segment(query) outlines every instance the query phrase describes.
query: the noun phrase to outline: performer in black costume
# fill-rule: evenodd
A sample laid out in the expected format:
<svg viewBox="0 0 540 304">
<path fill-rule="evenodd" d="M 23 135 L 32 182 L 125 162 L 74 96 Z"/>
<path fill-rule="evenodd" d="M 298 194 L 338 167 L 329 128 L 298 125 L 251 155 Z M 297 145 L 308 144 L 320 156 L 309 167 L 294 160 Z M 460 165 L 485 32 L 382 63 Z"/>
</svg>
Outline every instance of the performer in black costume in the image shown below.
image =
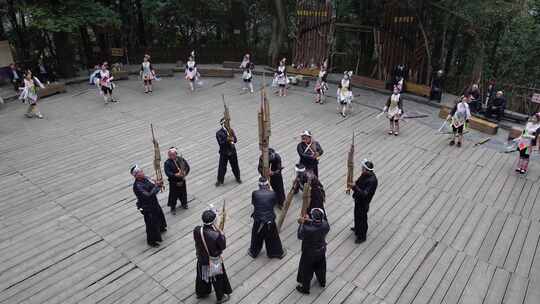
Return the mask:
<svg viewBox="0 0 540 304">
<path fill-rule="evenodd" d="M 269 152 L 270 174 L 269 172 L 270 179 L 270 183 L 272 190 L 276 193 L 277 197 L 277 204 L 279 208 L 282 208 L 285 200 L 285 194 L 284 189 L 283 178 L 281 172 L 283 168 L 281 158 L 279 154 L 272 148 L 268 148 Z M 263 173 L 263 168 L 262 155 L 259 159 L 258 170 L 262 177 Z"/>
<path fill-rule="evenodd" d="M 326 283 L 326 242 L 325 238 L 331 228 L 328 223 L 324 218 L 324 210 L 316 208 L 311 211 L 311 220 L 307 219 L 301 219 L 301 223 L 298 229 L 298 238 L 302 240 L 301 255 L 297 277 L 297 281 L 299 284 L 296 288 L 300 293 L 309 294 L 310 290 L 310 284 L 314 273 L 321 287 L 325 287 Z"/>
<path fill-rule="evenodd" d="M 158 242 L 162 241 L 161 233 L 166 231 L 167 224 L 161 207 L 159 204 L 157 197 L 157 193 L 160 191 L 161 181 L 153 183 L 145 176 L 143 170 L 136 165 L 131 168 L 130 173 L 134 176 L 135 180 L 133 186 L 133 190 L 137 198 L 137 202 L 136 205 L 139 211 L 143 214 L 146 227 L 147 243 L 154 248 L 159 246 Z"/>
<path fill-rule="evenodd" d="M 305 166 L 307 170 L 311 170 L 318 178 L 318 165 L 320 156 L 322 156 L 324 152 L 322 148 L 318 142 L 312 140 L 312 135 L 310 131 L 305 130 L 301 135 L 302 140 L 297 146 L 297 152 L 300 158 L 299 163 Z"/>
<path fill-rule="evenodd" d="M 237 138 L 234 133 L 232 142 L 228 140 L 228 132 L 224 125 L 224 119 L 222 118 L 220 122 L 221 127 L 216 133 L 216 137 L 219 147 L 219 156 L 220 154 L 219 163 L 217 181 L 215 185 L 217 187 L 224 183 L 224 179 L 227 169 L 227 163 L 230 162 L 232 171 L 235 176 L 237 182 L 242 183 L 240 176 L 240 172 L 235 145 Z"/>
<path fill-rule="evenodd" d="M 374 171 L 374 166 L 372 162 L 365 159 L 362 162 L 362 174 L 351 187 L 353 191 L 353 197 L 355 202 L 354 211 L 354 227 L 350 228 L 355 232 L 356 238 L 355 243 L 359 244 L 365 241 L 368 229 L 368 219 L 367 215 L 369 210 L 369 205 L 376 191 L 378 185 L 378 181 Z"/>
<path fill-rule="evenodd" d="M 248 255 L 255 259 L 260 252 L 264 243 L 265 243 L 267 256 L 270 258 L 282 258 L 286 255 L 286 251 L 282 246 L 275 220 L 276 216 L 274 211 L 274 207 L 277 203 L 277 196 L 275 192 L 270 190 L 268 180 L 262 176 L 259 180 L 259 189 L 252 192 L 252 202 L 254 209 L 252 215 L 254 221 L 252 231 L 251 245 L 248 251 Z"/>
<path fill-rule="evenodd" d="M 197 298 L 204 298 L 208 297 L 212 290 L 213 285 L 217 300 L 217 303 L 223 303 L 229 300 L 232 289 L 224 267 L 223 259 L 221 256 L 226 247 L 226 239 L 224 234 L 214 225 L 217 215 L 215 211 L 211 210 L 205 210 L 202 215 L 203 226 L 195 226 L 193 233 L 195 244 L 197 259 L 196 294 Z"/>
<path fill-rule="evenodd" d="M 327 220 L 326 213 L 326 211 L 324 207 L 325 197 L 325 193 L 324 188 L 322 184 L 319 180 L 318 178 L 313 175 L 309 177 L 311 190 L 311 196 L 310 205 L 308 206 L 307 213 L 309 215 L 311 214 L 311 210 L 318 208 L 324 211 L 324 219 Z"/>
<path fill-rule="evenodd" d="M 172 214 L 176 214 L 176 209 L 177 201 L 180 200 L 181 204 L 184 209 L 188 209 L 188 207 L 186 177 L 190 171 L 190 167 L 187 161 L 181 156 L 177 156 L 177 150 L 175 147 L 171 147 L 168 151 L 168 158 L 164 164 L 164 169 L 169 181 L 169 190 L 168 205 L 170 208 Z"/>
</svg>

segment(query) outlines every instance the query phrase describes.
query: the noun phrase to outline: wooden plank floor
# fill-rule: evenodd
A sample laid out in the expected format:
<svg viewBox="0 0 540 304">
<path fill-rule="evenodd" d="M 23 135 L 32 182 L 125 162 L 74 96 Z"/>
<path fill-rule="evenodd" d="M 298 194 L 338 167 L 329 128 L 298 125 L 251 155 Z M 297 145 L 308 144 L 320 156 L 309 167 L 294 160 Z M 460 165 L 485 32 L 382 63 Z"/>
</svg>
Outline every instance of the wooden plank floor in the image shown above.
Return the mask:
<svg viewBox="0 0 540 304">
<path fill-rule="evenodd" d="M 24 119 L 24 107 L 17 103 L 3 105 L 0 113 L 0 303 L 212 303 L 215 297 L 199 301 L 194 295 L 195 257 L 191 231 L 200 221 L 201 212 L 212 204 L 219 207 L 224 198 L 228 200 L 229 216 L 226 228 L 228 247 L 224 254 L 226 268 L 233 286 L 231 303 L 540 303 L 540 165 L 537 157 L 532 159 L 529 175 L 519 176 L 513 172 L 517 155 L 500 153 L 495 144 L 474 147 L 473 143 L 484 136 L 473 131 L 466 135 L 467 143 L 460 149 L 448 147 L 448 137 L 436 133 L 439 124 L 436 109 L 406 101 L 406 111 L 430 114 L 427 118 L 406 120 L 398 137 L 386 135 L 387 121 L 375 118 L 387 97 L 373 92 L 356 90 L 355 114 L 345 119 L 336 114 L 334 102 L 314 106 L 310 88 L 293 88 L 285 99 L 271 96 L 272 126 L 271 146 L 282 154 L 286 189 L 290 186 L 298 157 L 294 151 L 302 129 L 310 129 L 325 151 L 319 170 L 327 195 L 326 207 L 331 228 L 328 238 L 328 276 L 325 290 L 314 284 L 310 295 L 301 295 L 294 290 L 300 249 L 295 218 L 302 202 L 297 196 L 280 236 L 289 253 L 283 260 L 268 260 L 264 254 L 254 260 L 247 256 L 251 227 L 251 191 L 256 189 L 258 149 L 256 113 L 260 97 L 242 92 L 238 77 L 234 79 L 205 79 L 205 86 L 190 94 L 178 78 L 165 78 L 156 84 L 153 96 L 143 95 L 140 83 L 135 81 L 119 82 L 117 92 L 121 103 L 104 105 L 96 90 L 83 84 L 70 86 L 67 93 L 44 99 L 41 105 L 45 120 Z M 164 159 L 167 146 L 177 146 L 193 167 L 188 182 L 190 208 L 174 216 L 164 207 L 169 227 L 161 247 L 154 250 L 146 245 L 143 219 L 136 209 L 128 168 L 136 161 L 150 174 L 153 155 L 149 125 L 155 124 Z M 351 230 L 353 202 L 344 192 L 347 153 L 353 129 L 357 133 L 356 160 L 367 157 L 373 160 L 381 185 L 370 208 L 368 241 L 356 246 Z M 229 173 L 223 187 L 214 188 L 218 157 L 215 133 L 222 113 L 221 94 L 225 94 L 239 139 L 238 150 L 243 184 L 237 184 Z M 167 193 L 158 196 L 162 205 L 166 205 Z"/>
</svg>

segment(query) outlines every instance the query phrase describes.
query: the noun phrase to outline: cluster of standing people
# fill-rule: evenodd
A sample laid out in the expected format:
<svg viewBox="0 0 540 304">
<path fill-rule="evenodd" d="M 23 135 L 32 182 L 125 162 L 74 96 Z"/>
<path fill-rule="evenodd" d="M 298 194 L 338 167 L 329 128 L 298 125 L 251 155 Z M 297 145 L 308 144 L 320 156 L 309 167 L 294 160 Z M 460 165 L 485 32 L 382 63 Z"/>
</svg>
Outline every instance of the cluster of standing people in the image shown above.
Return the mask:
<svg viewBox="0 0 540 304">
<path fill-rule="evenodd" d="M 297 276 L 297 291 L 309 295 L 312 278 L 315 276 L 320 286 L 326 287 L 326 236 L 330 230 L 327 213 L 324 205 L 326 197 L 324 187 L 319 179 L 319 161 L 324 152 L 320 143 L 314 140 L 311 132 L 306 130 L 301 133 L 301 140 L 297 146 L 299 161 L 295 168 L 296 175 L 292 191 L 310 191 L 310 204 L 301 213 L 298 223 L 297 237 L 301 242 L 301 256 Z M 267 178 L 263 171 L 263 156 L 259 158 L 258 170 L 261 176 L 258 182 L 258 189 L 252 192 L 251 198 L 253 223 L 250 244 L 247 255 L 254 259 L 258 257 L 265 246 L 267 258 L 283 259 L 287 253 L 280 239 L 279 228 L 276 222 L 276 209 L 283 209 L 286 202 L 282 173 L 282 158 L 274 148 L 268 148 L 269 165 Z M 226 272 L 222 254 L 226 247 L 226 238 L 224 232 L 215 224 L 220 214 L 216 209 L 210 208 L 202 213 L 202 224 L 195 227 L 193 233 L 197 258 L 197 269 L 195 291 L 198 298 L 207 298 L 214 288 L 218 304 L 230 299 L 232 288 Z M 158 247 L 167 228 L 166 220 L 156 195 L 163 189 L 163 181 L 149 179 L 138 165 L 134 165 L 130 171 L 134 178 L 133 190 L 137 199 L 137 208 L 143 215 L 146 226 L 147 242 L 151 247 Z M 354 184 L 349 185 L 353 191 L 354 206 L 354 225 L 352 229 L 356 237 L 356 243 L 363 243 L 366 239 L 368 226 L 367 219 L 369 204 L 377 188 L 377 179 L 374 173 L 374 166 L 369 160 L 362 160 L 362 174 Z M 183 208 L 188 209 L 186 179 L 190 171 L 190 167 L 186 159 L 178 155 L 178 148 L 170 147 L 167 152 L 168 157 L 164 164 L 164 170 L 168 179 L 169 195 L 167 204 L 171 209 L 171 214 L 176 214 L 176 204 L 179 199 Z M 237 182 L 241 183 L 235 144 L 238 140 L 234 132 L 223 126 L 224 119 L 221 119 L 221 126 L 216 133 L 220 156 L 216 186 L 223 185 L 228 162 L 230 163 Z"/>
</svg>

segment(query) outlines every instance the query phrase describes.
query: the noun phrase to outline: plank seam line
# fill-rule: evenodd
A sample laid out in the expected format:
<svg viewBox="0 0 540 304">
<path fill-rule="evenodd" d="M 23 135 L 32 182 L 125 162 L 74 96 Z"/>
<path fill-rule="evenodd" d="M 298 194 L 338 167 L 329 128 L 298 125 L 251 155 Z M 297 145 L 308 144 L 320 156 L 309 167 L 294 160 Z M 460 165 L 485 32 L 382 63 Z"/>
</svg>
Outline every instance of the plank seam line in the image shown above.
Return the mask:
<svg viewBox="0 0 540 304">
<path fill-rule="evenodd" d="M 410 278 L 407 282 L 407 283 L 402 289 L 399 294 L 398 299 L 402 296 L 404 291 L 405 291 L 420 269 L 424 263 L 429 257 L 433 252 L 435 250 L 439 243 L 439 241 L 435 241 L 435 242 L 429 250 L 424 256 L 421 262 L 415 269 L 412 276 Z"/>
<path fill-rule="evenodd" d="M 81 252 L 94 245 L 104 240 L 102 238 L 100 239 L 69 255 L 63 258 L 55 263 L 43 268 L 19 281 L 12 284 L 3 290 L 2 291 L 2 292 L 6 291 L 15 286 L 31 278 L 48 269 L 59 263 L 60 263 L 69 258 L 75 255 L 80 252 Z"/>
</svg>

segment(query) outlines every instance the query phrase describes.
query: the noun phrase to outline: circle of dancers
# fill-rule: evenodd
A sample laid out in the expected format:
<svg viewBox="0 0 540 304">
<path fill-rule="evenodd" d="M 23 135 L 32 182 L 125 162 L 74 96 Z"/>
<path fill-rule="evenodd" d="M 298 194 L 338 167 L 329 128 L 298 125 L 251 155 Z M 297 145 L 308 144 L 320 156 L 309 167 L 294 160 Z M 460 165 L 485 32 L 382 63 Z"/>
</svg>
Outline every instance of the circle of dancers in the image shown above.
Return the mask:
<svg viewBox="0 0 540 304">
<path fill-rule="evenodd" d="M 326 285 L 326 236 L 330 230 L 329 215 L 325 207 L 325 189 L 319 178 L 319 163 L 324 152 L 320 142 L 316 141 L 311 131 L 304 130 L 297 145 L 298 162 L 295 166 L 295 177 L 290 193 L 286 196 L 282 173 L 282 158 L 275 148 L 267 148 L 268 155 L 260 155 L 257 169 L 260 175 L 257 189 L 252 192 L 251 198 L 253 223 L 250 246 L 245 254 L 254 259 L 258 258 L 264 246 L 267 257 L 271 259 L 283 259 L 288 251 L 283 247 L 279 233 L 291 199 L 297 192 L 302 192 L 304 202 L 298 222 L 298 238 L 301 242 L 301 254 L 297 275 L 297 292 L 309 295 L 313 276 L 323 289 Z M 226 214 L 225 203 L 222 210 L 211 207 L 203 211 L 200 224 L 194 228 L 193 233 L 197 256 L 196 267 L 195 291 L 197 298 L 207 298 L 214 289 L 218 304 L 228 301 L 233 291 L 225 269 L 223 254 L 227 247 L 224 229 Z M 154 162 L 156 179 L 148 177 L 140 166 L 134 165 L 129 169 L 133 179 L 133 191 L 137 199 L 136 206 L 145 221 L 147 245 L 158 248 L 164 240 L 163 235 L 167 230 L 166 219 L 157 196 L 165 187 L 160 167 L 159 148 L 154 138 L 154 143 L 158 156 Z M 369 205 L 379 186 L 373 162 L 364 158 L 360 163 L 362 168 L 360 176 L 355 180 L 347 178 L 347 194 L 351 193 L 354 201 L 354 225 L 351 229 L 355 237 L 355 243 L 360 244 L 367 240 Z M 169 188 L 167 205 L 172 215 L 177 215 L 177 202 L 184 209 L 188 209 L 187 182 L 190 171 L 189 164 L 176 147 L 170 147 L 163 165 Z M 217 149 L 219 157 L 215 187 L 225 186 L 228 163 L 230 165 L 237 184 L 242 183 L 236 148 L 238 137 L 230 125 L 227 108 L 216 132 Z M 534 150 L 540 151 L 540 113 L 535 113 L 526 124 L 520 136 L 513 141 L 517 145 L 511 149 L 519 154 L 516 172 L 523 175 L 527 172 L 530 158 Z M 450 146 L 462 147 L 464 135 L 472 118 L 469 105 L 472 101 L 471 94 L 464 94 L 453 107 L 440 130 L 449 124 L 451 137 Z M 404 115 L 402 95 L 403 82 L 402 78 L 395 82 L 392 94 L 388 97 L 380 115 L 385 115 L 389 122 L 388 134 L 398 136 L 400 132 L 400 120 Z M 24 75 L 19 99 L 29 105 L 25 115 L 29 117 L 43 118 L 38 107 L 38 90 L 45 86 L 28 70 Z M 89 83 L 97 87 L 105 103 L 119 101 L 112 96 L 115 87 L 108 63 L 104 61 L 90 76 Z M 353 97 L 351 86 L 352 71 L 345 71 L 338 85 L 336 98 L 338 114 L 345 117 L 352 112 Z M 142 80 L 145 94 L 152 94 L 152 81 L 158 78 L 148 55 L 144 55 L 139 74 Z M 278 96 L 285 98 L 290 80 L 287 75 L 286 58 L 279 61 L 272 83 L 279 88 Z M 322 63 L 315 85 L 315 103 L 324 104 L 328 90 L 327 77 L 327 64 Z M 184 77 L 191 92 L 195 91 L 195 84 L 201 82 L 193 50 L 185 66 Z M 246 54 L 241 62 L 243 90 L 254 92 L 252 81 L 254 65 L 250 55 Z M 265 158 L 269 165 L 267 169 L 263 165 Z M 279 219 L 275 209 L 281 210 Z"/>
</svg>

